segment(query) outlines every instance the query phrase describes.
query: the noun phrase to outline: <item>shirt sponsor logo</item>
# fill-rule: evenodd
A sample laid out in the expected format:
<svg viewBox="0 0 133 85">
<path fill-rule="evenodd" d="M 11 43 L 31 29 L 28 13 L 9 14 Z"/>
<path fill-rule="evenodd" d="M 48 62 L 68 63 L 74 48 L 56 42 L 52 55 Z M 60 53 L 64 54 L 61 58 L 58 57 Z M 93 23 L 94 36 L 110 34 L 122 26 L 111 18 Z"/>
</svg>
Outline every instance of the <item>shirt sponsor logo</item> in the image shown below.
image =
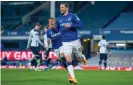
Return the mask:
<svg viewBox="0 0 133 85">
<path fill-rule="evenodd" d="M 57 33 L 52 35 L 51 36 L 51 37 L 55 37 L 59 35 L 61 35 L 61 33 Z"/>
<path fill-rule="evenodd" d="M 68 21 L 71 21 L 71 17 L 70 18 L 69 16 Z"/>
</svg>

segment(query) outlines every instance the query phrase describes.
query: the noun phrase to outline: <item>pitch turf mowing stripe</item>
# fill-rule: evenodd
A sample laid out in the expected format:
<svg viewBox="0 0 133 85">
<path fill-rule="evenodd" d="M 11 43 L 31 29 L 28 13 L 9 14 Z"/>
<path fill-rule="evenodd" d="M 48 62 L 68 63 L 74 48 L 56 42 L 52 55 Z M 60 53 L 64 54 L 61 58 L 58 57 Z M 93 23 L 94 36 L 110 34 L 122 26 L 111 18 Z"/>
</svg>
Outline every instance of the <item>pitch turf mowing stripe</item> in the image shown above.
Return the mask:
<svg viewBox="0 0 133 85">
<path fill-rule="evenodd" d="M 40 72 L 30 71 L 26 69 L 2 69 L 1 71 L 2 85 L 71 85 L 67 80 L 67 72 L 64 70 L 56 70 L 44 71 Z M 133 72 L 117 71 L 89 71 L 77 70 L 75 71 L 78 82 L 78 85 L 133 85 Z"/>
</svg>

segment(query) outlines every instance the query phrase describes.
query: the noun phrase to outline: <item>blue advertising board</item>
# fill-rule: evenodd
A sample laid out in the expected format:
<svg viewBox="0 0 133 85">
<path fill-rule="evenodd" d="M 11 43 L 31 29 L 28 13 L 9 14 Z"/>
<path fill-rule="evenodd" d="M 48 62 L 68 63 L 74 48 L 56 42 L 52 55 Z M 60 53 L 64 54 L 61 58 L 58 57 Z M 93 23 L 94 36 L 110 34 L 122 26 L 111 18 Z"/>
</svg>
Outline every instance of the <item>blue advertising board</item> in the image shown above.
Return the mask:
<svg viewBox="0 0 133 85">
<path fill-rule="evenodd" d="M 127 29 L 123 30 L 79 30 L 78 33 L 80 35 L 86 35 L 90 36 L 97 35 L 105 35 L 106 36 L 108 40 L 133 40 L 133 29 Z M 4 33 L 4 36 L 28 36 L 29 34 L 29 32 L 23 31 L 19 32 L 21 31 L 14 31 L 10 32 L 12 31 L 8 32 L 8 31 Z"/>
<path fill-rule="evenodd" d="M 81 35 L 91 35 L 89 36 L 98 35 L 105 35 L 106 36 L 108 40 L 133 40 L 133 29 L 127 30 L 128 29 L 124 30 L 81 30 L 77 32 Z"/>
</svg>

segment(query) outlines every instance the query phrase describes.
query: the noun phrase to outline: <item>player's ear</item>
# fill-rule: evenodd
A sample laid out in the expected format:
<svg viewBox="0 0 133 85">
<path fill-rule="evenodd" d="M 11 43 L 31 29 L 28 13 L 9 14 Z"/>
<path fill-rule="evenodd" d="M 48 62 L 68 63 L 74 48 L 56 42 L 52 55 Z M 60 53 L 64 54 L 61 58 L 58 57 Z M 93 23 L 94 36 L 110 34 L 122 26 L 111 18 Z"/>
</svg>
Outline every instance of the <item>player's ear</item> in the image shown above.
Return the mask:
<svg viewBox="0 0 133 85">
<path fill-rule="evenodd" d="M 66 11 L 70 10 L 68 9 L 70 8 L 66 7 Z"/>
</svg>

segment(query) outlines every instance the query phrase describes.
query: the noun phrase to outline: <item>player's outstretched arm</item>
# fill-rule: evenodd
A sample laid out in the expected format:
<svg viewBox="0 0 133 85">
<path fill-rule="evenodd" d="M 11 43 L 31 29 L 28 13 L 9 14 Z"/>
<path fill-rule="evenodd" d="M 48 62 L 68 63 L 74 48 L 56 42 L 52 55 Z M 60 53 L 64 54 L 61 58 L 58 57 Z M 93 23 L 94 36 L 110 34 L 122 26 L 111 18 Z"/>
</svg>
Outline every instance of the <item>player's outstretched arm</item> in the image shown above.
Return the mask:
<svg viewBox="0 0 133 85">
<path fill-rule="evenodd" d="M 71 27 L 72 28 L 81 28 L 83 25 L 81 21 L 75 13 L 73 16 L 73 21 L 75 22 L 72 22 Z"/>
<path fill-rule="evenodd" d="M 40 41 L 39 34 L 38 36 L 37 34 L 36 39 L 39 44 L 45 48 L 44 44 Z"/>
</svg>

